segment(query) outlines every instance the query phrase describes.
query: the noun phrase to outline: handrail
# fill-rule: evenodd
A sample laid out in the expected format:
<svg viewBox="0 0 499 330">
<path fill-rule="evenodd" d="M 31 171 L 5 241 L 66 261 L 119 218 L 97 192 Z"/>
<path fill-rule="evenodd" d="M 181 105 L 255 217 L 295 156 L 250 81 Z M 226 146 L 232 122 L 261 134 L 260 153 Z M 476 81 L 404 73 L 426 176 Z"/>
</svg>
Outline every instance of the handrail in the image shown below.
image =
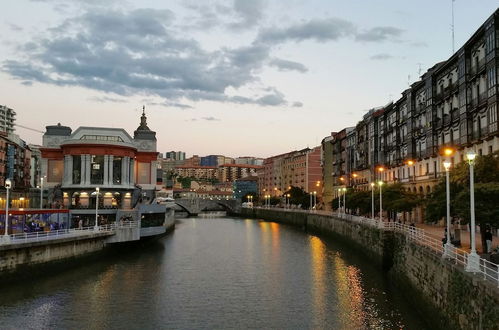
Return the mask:
<svg viewBox="0 0 499 330">
<path fill-rule="evenodd" d="M 9 239 L 5 240 L 1 239 L 5 236 L 0 236 L 0 246 L 5 245 L 32 242 L 53 240 L 61 238 L 74 237 L 85 235 L 95 232 L 95 226 L 86 226 L 88 227 L 55 230 L 51 231 L 33 232 L 29 232 L 13 234 L 8 235 Z M 102 225 L 98 226 L 97 231 L 100 232 L 108 232 L 112 233 L 116 231 L 117 228 L 136 228 L 140 225 L 138 221 L 121 221 L 117 224 L 115 223 Z"/>
</svg>

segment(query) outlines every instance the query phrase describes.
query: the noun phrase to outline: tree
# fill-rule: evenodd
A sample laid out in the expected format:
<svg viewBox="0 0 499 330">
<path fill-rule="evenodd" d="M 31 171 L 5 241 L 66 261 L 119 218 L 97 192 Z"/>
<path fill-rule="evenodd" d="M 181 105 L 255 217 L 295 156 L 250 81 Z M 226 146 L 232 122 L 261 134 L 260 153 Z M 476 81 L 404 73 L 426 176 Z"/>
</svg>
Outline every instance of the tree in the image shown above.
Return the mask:
<svg viewBox="0 0 499 330">
<path fill-rule="evenodd" d="M 499 210 L 496 203 L 499 199 L 499 152 L 494 153 L 484 156 L 477 157 L 474 165 L 475 197 L 475 216 L 476 222 L 482 229 L 482 241 L 484 244 L 484 229 L 488 226 L 495 228 L 499 228 Z M 451 216 L 458 216 L 464 224 L 468 224 L 470 220 L 470 190 L 469 165 L 465 162 L 461 162 L 452 169 L 450 173 L 450 188 Z M 435 188 L 433 192 L 426 201 L 426 221 L 434 222 L 446 216 L 446 197 L 445 178 L 442 178 Z"/>
<path fill-rule="evenodd" d="M 288 194 L 290 195 L 289 199 L 289 203 L 292 204 L 297 205 L 301 205 L 301 208 L 306 209 L 310 208 L 310 194 L 306 192 L 301 188 L 299 187 L 291 186 L 291 188 L 284 192 L 284 196 Z"/>
</svg>

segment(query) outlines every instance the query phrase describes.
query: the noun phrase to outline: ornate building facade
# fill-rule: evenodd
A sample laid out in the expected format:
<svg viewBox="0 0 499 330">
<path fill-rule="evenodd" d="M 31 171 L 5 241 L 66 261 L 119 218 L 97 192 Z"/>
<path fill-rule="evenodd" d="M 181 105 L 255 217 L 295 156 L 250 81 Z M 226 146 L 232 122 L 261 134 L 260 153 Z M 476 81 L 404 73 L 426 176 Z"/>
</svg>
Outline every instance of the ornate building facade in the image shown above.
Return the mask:
<svg viewBox="0 0 499 330">
<path fill-rule="evenodd" d="M 95 208 L 96 196 L 96 188 L 99 188 L 99 206 L 103 208 L 116 209 L 131 209 L 139 199 L 152 199 L 155 193 L 157 160 L 156 143 L 156 133 L 149 129 L 144 109 L 139 126 L 132 137 L 123 129 L 115 128 L 89 127 L 79 127 L 73 133 L 72 128 L 60 125 L 47 126 L 43 139 L 43 145 L 41 149 L 41 174 L 45 181 L 45 186 L 49 191 L 47 205 L 54 207 L 64 207 L 72 209 L 82 209 Z"/>
</svg>

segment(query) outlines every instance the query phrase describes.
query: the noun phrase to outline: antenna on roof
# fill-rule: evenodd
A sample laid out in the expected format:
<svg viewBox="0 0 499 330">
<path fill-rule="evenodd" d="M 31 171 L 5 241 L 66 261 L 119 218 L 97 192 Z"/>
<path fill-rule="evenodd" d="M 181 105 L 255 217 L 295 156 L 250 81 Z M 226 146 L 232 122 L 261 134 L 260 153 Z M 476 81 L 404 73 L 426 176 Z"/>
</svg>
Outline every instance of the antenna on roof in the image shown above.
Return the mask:
<svg viewBox="0 0 499 330">
<path fill-rule="evenodd" d="M 416 63 L 418 66 L 418 76 L 421 77 L 422 65 L 422 63 Z"/>
<path fill-rule="evenodd" d="M 452 36 L 452 56 L 455 52 L 455 43 L 454 26 L 454 4 L 455 0 L 451 0 L 451 4 L 452 20 L 451 28 Z"/>
<path fill-rule="evenodd" d="M 408 77 L 408 81 L 407 81 L 409 88 L 410 86 L 410 81 L 411 77 L 409 73 Z"/>
</svg>

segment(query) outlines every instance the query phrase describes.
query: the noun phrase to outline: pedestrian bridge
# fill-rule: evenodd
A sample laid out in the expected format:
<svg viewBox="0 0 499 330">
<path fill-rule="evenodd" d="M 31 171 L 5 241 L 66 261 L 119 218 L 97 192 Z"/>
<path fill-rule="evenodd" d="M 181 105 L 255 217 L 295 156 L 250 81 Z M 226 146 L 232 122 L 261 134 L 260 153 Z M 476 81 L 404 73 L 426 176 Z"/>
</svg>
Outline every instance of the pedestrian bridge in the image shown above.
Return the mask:
<svg viewBox="0 0 499 330">
<path fill-rule="evenodd" d="M 190 215 L 197 215 L 202 212 L 207 211 L 212 211 L 219 210 L 222 208 L 229 213 L 238 213 L 241 207 L 241 204 L 239 200 L 231 199 L 213 199 L 191 198 L 184 199 L 175 199 L 175 201 L 170 203 L 178 206 Z"/>
</svg>

